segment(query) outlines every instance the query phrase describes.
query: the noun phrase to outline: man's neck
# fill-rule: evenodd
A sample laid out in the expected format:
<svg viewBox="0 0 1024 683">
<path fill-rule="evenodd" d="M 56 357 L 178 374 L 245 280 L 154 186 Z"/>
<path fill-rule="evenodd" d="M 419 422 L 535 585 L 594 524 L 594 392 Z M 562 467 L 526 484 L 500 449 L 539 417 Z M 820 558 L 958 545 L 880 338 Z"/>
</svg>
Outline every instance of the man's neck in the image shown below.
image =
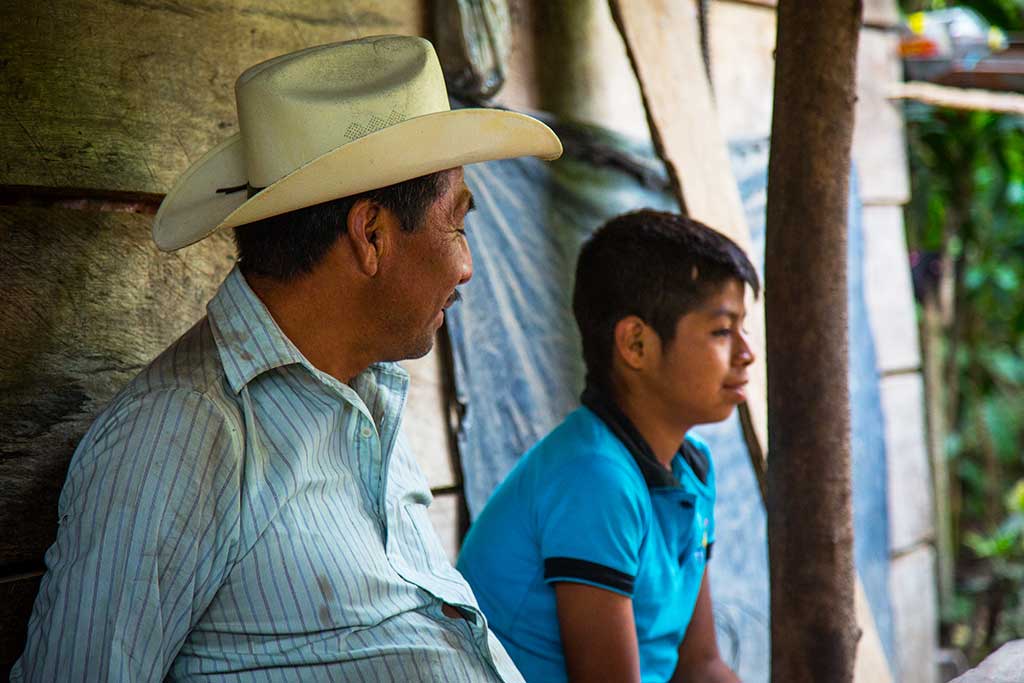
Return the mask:
<svg viewBox="0 0 1024 683">
<path fill-rule="evenodd" d="M 657 410 L 648 405 L 645 395 L 620 385 L 616 390 L 612 399 L 619 408 L 624 413 L 647 442 L 659 462 L 667 469 L 671 470 L 671 464 L 682 443 L 690 427 L 677 421 L 665 419 Z"/>
<path fill-rule="evenodd" d="M 348 383 L 375 361 L 372 345 L 360 333 L 368 328 L 359 317 L 360 308 L 354 299 L 349 300 L 345 293 L 328 290 L 313 277 L 301 277 L 285 283 L 269 278 L 243 273 L 251 289 L 266 307 L 281 330 L 314 367 L 344 383 Z"/>
</svg>

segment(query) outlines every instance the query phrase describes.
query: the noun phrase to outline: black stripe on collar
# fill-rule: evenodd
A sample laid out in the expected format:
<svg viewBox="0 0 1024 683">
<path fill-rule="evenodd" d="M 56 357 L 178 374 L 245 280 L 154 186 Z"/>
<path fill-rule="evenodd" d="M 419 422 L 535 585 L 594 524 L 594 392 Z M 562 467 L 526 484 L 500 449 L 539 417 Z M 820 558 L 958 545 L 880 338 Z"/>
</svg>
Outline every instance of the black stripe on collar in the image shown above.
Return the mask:
<svg viewBox="0 0 1024 683">
<path fill-rule="evenodd" d="M 657 459 L 648 443 L 621 409 L 604 392 L 589 384 L 581 395 L 581 402 L 601 419 L 617 438 L 623 443 L 634 458 L 649 488 L 677 488 L 681 486 L 677 479 Z M 684 440 L 679 449 L 680 453 L 702 483 L 706 483 L 709 466 L 706 456 L 689 442 Z"/>
<path fill-rule="evenodd" d="M 618 439 L 623 443 L 634 458 L 649 488 L 665 488 L 680 487 L 679 482 L 657 459 L 648 443 L 621 409 L 601 391 L 589 385 L 581 395 L 581 402 L 601 419 Z"/>
</svg>

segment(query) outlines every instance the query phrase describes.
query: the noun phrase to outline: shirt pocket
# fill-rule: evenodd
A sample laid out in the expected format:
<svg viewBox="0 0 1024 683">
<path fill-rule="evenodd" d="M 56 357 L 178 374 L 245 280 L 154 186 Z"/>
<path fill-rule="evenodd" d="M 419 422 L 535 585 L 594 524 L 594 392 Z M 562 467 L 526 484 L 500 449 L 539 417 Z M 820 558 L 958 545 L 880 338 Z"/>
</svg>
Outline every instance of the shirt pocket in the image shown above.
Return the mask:
<svg viewBox="0 0 1024 683">
<path fill-rule="evenodd" d="M 400 542 L 399 552 L 402 558 L 401 575 L 446 602 L 457 605 L 477 606 L 472 593 L 461 574 L 454 568 L 431 521 L 427 506 L 419 503 L 402 502 L 401 507 L 401 525 L 397 531 Z"/>
</svg>

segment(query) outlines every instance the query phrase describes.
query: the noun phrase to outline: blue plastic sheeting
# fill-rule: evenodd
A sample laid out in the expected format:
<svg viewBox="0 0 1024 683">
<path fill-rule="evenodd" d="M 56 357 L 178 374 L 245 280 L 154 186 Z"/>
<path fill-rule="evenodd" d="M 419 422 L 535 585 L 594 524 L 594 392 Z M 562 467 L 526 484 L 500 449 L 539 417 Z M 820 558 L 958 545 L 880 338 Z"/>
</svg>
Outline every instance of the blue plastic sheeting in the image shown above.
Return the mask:
<svg viewBox="0 0 1024 683">
<path fill-rule="evenodd" d="M 467 503 L 472 517 L 522 453 L 576 407 L 584 378 L 578 335 L 571 313 L 571 294 L 576 255 L 583 240 L 607 218 L 642 206 L 676 211 L 663 168 L 651 148 L 596 129 L 561 128 L 567 155 L 552 164 L 528 158 L 468 166 L 465 173 L 479 209 L 467 220 L 475 270 L 473 281 L 464 288 L 464 301 L 449 312 L 448 327 L 453 343 L 457 398 L 464 408 L 458 434 Z M 712 447 L 718 473 L 717 538 L 712 574 L 716 619 L 722 653 L 747 683 L 769 680 L 769 590 L 765 514 L 737 418 L 697 429 Z M 884 436 L 874 353 L 862 288 L 863 244 L 855 187 L 850 204 L 850 388 L 852 403 L 856 561 L 889 661 L 893 662 L 891 612 L 888 591 L 888 533 Z M 767 142 L 760 140 L 732 144 L 730 151 L 751 229 L 757 266 L 763 257 L 767 163 Z"/>
</svg>

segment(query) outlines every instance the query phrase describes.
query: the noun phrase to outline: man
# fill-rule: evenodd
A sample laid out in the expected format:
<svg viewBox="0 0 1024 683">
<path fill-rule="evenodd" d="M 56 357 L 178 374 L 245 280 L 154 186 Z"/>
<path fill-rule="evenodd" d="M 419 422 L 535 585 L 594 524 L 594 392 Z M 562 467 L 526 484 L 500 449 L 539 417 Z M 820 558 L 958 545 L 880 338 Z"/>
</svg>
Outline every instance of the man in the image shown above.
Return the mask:
<svg viewBox="0 0 1024 683">
<path fill-rule="evenodd" d="M 740 248 L 724 236 L 698 222 L 676 214 L 645 210 L 612 218 L 584 244 L 577 263 L 573 310 L 581 335 L 587 383 L 580 408 L 531 448 L 494 492 L 466 538 L 458 561 L 492 627 L 529 683 L 653 682 L 738 683 L 738 679 L 721 658 L 715 637 L 707 562 L 715 539 L 715 468 L 708 447 L 689 432 L 693 426 L 725 420 L 744 399 L 748 367 L 755 361 L 743 331 L 745 289 L 760 290 L 756 271 Z"/>
<path fill-rule="evenodd" d="M 59 507 L 60 525 L 29 625 L 27 648 L 11 674 L 14 681 L 325 681 L 520 681 L 519 674 L 487 627 L 471 592 L 447 559 L 428 518 L 429 489 L 399 430 L 409 376 L 392 361 L 424 355 L 473 266 L 463 226 L 473 198 L 463 179 L 462 164 L 523 155 L 557 158 L 562 146 L 545 125 L 517 113 L 483 110 L 450 111 L 440 68 L 430 43 L 419 38 L 387 36 L 322 46 L 272 59 L 245 71 L 236 85 L 240 133 L 214 149 L 184 174 L 163 203 L 154 224 L 154 239 L 163 250 L 179 249 L 221 228 L 234 228 L 240 259 L 199 322 L 128 385 L 97 418 L 72 459 Z"/>
</svg>

